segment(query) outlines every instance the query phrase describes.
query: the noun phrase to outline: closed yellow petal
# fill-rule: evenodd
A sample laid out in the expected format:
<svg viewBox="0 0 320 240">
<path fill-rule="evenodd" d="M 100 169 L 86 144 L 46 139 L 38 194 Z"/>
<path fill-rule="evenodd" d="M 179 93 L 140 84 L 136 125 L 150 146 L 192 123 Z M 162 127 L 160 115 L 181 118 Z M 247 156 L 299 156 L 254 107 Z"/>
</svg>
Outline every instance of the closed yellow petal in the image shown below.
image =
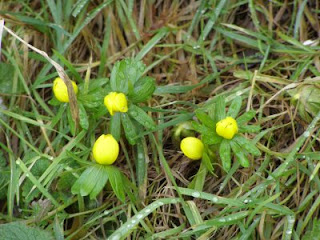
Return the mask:
<svg viewBox="0 0 320 240">
<path fill-rule="evenodd" d="M 127 112 L 128 110 L 127 101 L 126 96 L 122 93 L 118 93 L 115 97 L 115 107 L 116 111 L 121 112 Z"/>
<path fill-rule="evenodd" d="M 232 139 L 237 132 L 238 132 L 238 128 L 236 120 L 231 117 L 225 117 L 227 118 L 223 119 L 216 124 L 216 131 L 218 135 L 226 139 Z"/>
<path fill-rule="evenodd" d="M 202 158 L 204 147 L 203 143 L 198 138 L 192 137 L 188 137 L 186 138 L 185 138 L 181 141 L 180 146 L 181 149 L 184 154 L 185 155 L 189 158 L 193 160 L 198 160 Z"/>
<path fill-rule="evenodd" d="M 127 101 L 126 97 L 123 93 L 111 92 L 104 98 L 104 104 L 107 108 L 110 114 L 110 115 L 114 115 L 115 112 L 127 112 L 128 110 Z"/>
<path fill-rule="evenodd" d="M 59 77 L 55 79 L 53 83 L 53 92 L 56 98 L 61 102 L 69 102 L 69 98 L 66 83 L 65 85 L 64 81 L 60 78 Z M 71 82 L 76 95 L 78 92 L 78 87 L 74 81 L 71 81 Z"/>
<path fill-rule="evenodd" d="M 114 163 L 118 156 L 119 152 L 119 145 L 118 143 L 111 134 L 106 134 L 108 135 L 103 134 L 98 138 L 94 144 L 92 152 L 93 156 L 97 163 L 105 165 L 110 165 Z"/>
<path fill-rule="evenodd" d="M 104 100 L 104 104 L 108 110 L 111 116 L 114 115 L 114 100 L 117 93 L 115 92 L 110 92 L 109 94 L 105 96 Z"/>
</svg>

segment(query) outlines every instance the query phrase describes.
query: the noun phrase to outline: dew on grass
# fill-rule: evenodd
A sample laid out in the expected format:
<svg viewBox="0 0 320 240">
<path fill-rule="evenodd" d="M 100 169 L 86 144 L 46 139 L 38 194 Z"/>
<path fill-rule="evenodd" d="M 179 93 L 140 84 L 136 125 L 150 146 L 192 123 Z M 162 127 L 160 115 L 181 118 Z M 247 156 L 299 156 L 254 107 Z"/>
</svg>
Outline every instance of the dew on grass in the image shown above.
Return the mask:
<svg viewBox="0 0 320 240">
<path fill-rule="evenodd" d="M 200 193 L 198 192 L 193 192 L 192 195 L 194 198 L 199 198 L 200 197 Z"/>
<path fill-rule="evenodd" d="M 214 202 L 218 202 L 218 197 L 214 196 L 212 198 L 213 203 Z"/>
<path fill-rule="evenodd" d="M 122 237 L 121 236 L 120 234 L 118 234 L 114 235 L 111 239 L 112 240 L 118 240 Z"/>
<path fill-rule="evenodd" d="M 303 135 L 303 136 L 307 138 L 308 137 L 310 136 L 310 132 L 309 131 L 305 131 Z"/>
</svg>

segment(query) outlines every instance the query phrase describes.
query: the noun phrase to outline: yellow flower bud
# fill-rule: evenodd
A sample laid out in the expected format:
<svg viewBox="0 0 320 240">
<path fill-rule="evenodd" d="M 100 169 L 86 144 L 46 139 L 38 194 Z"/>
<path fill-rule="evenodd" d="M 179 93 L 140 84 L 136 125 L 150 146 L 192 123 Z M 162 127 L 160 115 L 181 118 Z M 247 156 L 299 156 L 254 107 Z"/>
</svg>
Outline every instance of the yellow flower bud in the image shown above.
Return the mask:
<svg viewBox="0 0 320 240">
<path fill-rule="evenodd" d="M 111 92 L 109 94 L 105 96 L 104 100 L 104 104 L 107 108 L 110 114 L 110 115 L 114 115 L 115 112 L 127 112 L 128 110 L 127 101 L 126 97 L 123 93 Z"/>
<path fill-rule="evenodd" d="M 223 119 L 216 124 L 216 131 L 218 135 L 226 139 L 232 139 L 237 132 L 238 132 L 238 128 L 237 123 L 235 119 L 231 117 L 225 117 L 227 118 Z"/>
<path fill-rule="evenodd" d="M 202 158 L 204 147 L 203 143 L 198 138 L 192 137 L 187 137 L 183 139 L 180 144 L 180 147 L 183 153 L 189 158 L 193 160 L 198 160 Z"/>
<path fill-rule="evenodd" d="M 98 138 L 94 144 L 92 152 L 93 153 L 93 157 L 96 161 L 97 163 L 105 165 L 110 165 L 114 163 L 118 156 L 119 152 L 119 144 L 111 134 L 106 134 L 108 135 L 103 134 Z"/>
<path fill-rule="evenodd" d="M 58 78 L 55 79 L 53 83 L 53 91 L 56 98 L 61 102 L 69 102 L 69 98 L 67 90 L 67 86 L 66 85 L 62 79 L 58 77 Z M 78 87 L 74 81 L 71 81 L 75 94 L 79 93 L 78 92 Z"/>
</svg>

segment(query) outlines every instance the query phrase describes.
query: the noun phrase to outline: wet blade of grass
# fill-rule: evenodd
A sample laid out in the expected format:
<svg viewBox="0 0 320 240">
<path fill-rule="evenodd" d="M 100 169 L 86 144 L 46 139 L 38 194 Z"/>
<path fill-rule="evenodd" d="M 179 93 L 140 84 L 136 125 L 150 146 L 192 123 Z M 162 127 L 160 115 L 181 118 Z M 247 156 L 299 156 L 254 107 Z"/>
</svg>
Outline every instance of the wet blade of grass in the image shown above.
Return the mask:
<svg viewBox="0 0 320 240">
<path fill-rule="evenodd" d="M 44 186 L 45 186 L 51 181 L 53 177 L 56 177 L 53 175 L 49 175 L 55 172 L 59 167 L 59 163 L 64 159 L 67 157 L 67 151 L 69 151 L 77 145 L 82 139 L 85 136 L 86 132 L 87 131 L 83 130 L 63 148 L 62 152 L 59 154 L 45 171 L 40 177 L 38 180 L 41 184 L 42 181 Z M 30 192 L 30 193 L 35 189 L 34 186 Z"/>
<path fill-rule="evenodd" d="M 180 199 L 176 198 L 163 198 L 165 199 L 161 199 L 157 200 L 146 207 L 142 210 L 140 211 L 131 218 L 127 220 L 127 222 L 122 225 L 122 226 L 112 233 L 112 235 L 108 238 L 113 239 L 120 239 L 124 238 L 129 235 L 132 230 L 135 226 L 139 224 L 140 220 L 144 219 L 146 217 L 151 213 L 155 211 L 157 208 L 167 204 L 176 204 L 180 202 Z"/>
<path fill-rule="evenodd" d="M 147 239 L 147 240 L 158 239 L 167 239 L 172 236 L 177 235 L 183 231 L 185 227 L 185 224 L 183 224 L 177 227 L 160 232 L 153 234 L 152 237 L 148 238 Z"/>
<path fill-rule="evenodd" d="M 222 11 L 223 10 L 225 11 L 229 8 L 225 8 L 225 4 L 229 1 L 225 0 L 221 0 L 215 8 L 209 14 L 209 20 L 206 25 L 200 36 L 198 40 L 198 45 L 201 45 L 211 31 L 215 23 Z"/>
<path fill-rule="evenodd" d="M 140 51 L 135 58 L 137 60 L 142 60 L 145 55 L 163 38 L 167 35 L 168 31 L 168 29 L 166 28 L 161 28 L 156 35 L 146 44 L 144 46 Z"/>
<path fill-rule="evenodd" d="M 159 143 L 158 143 L 153 135 L 152 134 L 152 139 L 154 143 L 157 148 L 158 153 L 161 165 L 167 177 L 171 182 L 176 190 L 183 208 L 183 209 L 190 224 L 194 224 L 195 222 L 194 217 L 193 219 L 192 213 L 189 207 L 185 202 L 179 189 L 174 177 L 168 164 L 163 154 L 162 146 L 163 146 L 161 142 Z"/>
<path fill-rule="evenodd" d="M 304 9 L 308 1 L 309 0 L 304 0 L 300 5 L 299 3 L 299 7 L 297 15 L 295 19 L 294 34 L 294 38 L 297 39 L 298 39 L 299 29 L 301 28 L 301 24 L 303 15 Z M 300 4 L 300 1 L 299 2 Z"/>
<path fill-rule="evenodd" d="M 297 140 L 294 146 L 292 151 L 289 154 L 284 163 L 283 163 L 278 167 L 276 169 L 268 178 L 269 179 L 275 178 L 281 176 L 282 172 L 284 172 L 291 163 L 296 159 L 295 157 L 297 153 L 300 149 L 306 140 L 314 130 L 315 126 L 320 119 L 320 111 L 315 117 L 307 128 L 304 132 Z"/>
<path fill-rule="evenodd" d="M 194 190 L 186 188 L 183 188 L 179 187 L 181 194 L 191 196 L 195 198 L 198 198 L 207 200 L 212 202 L 216 204 L 221 204 L 239 207 L 243 207 L 244 206 L 243 202 L 239 200 L 226 198 L 211 194 Z"/>
<path fill-rule="evenodd" d="M 16 163 L 26 175 L 31 181 L 38 190 L 45 196 L 57 207 L 61 206 L 60 205 L 55 199 L 44 187 L 34 176 L 28 169 L 24 163 L 19 159 L 16 162 Z"/>
</svg>

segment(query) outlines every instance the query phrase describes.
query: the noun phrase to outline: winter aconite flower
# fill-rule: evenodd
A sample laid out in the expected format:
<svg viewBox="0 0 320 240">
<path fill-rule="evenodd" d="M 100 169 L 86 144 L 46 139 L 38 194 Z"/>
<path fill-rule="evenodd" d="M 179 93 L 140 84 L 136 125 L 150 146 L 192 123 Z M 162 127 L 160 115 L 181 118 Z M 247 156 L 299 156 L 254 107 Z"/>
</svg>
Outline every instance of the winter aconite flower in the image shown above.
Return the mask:
<svg viewBox="0 0 320 240">
<path fill-rule="evenodd" d="M 237 123 L 235 119 L 231 117 L 226 117 L 218 122 L 216 125 L 216 131 L 218 135 L 226 139 L 232 139 L 237 132 L 238 134 L 238 127 Z"/>
<path fill-rule="evenodd" d="M 55 79 L 53 83 L 53 91 L 56 98 L 61 102 L 69 102 L 69 98 L 66 83 L 65 85 L 64 81 L 60 78 L 59 77 Z M 75 94 L 79 93 L 78 92 L 78 87 L 74 81 L 71 81 Z"/>
<path fill-rule="evenodd" d="M 202 158 L 204 147 L 203 143 L 198 138 L 192 137 L 186 137 L 188 138 L 184 138 L 181 142 L 180 147 L 183 153 L 189 158 L 193 160 L 198 160 Z"/>
<path fill-rule="evenodd" d="M 115 162 L 118 156 L 119 152 L 119 144 L 111 134 L 106 134 L 108 135 L 103 134 L 98 138 L 94 144 L 92 152 L 93 156 L 97 163 L 105 165 L 110 165 Z"/>
<path fill-rule="evenodd" d="M 107 108 L 111 116 L 112 116 L 117 112 L 127 112 L 128 110 L 128 106 L 126 97 L 123 93 L 111 92 L 104 98 L 104 104 Z"/>
</svg>

